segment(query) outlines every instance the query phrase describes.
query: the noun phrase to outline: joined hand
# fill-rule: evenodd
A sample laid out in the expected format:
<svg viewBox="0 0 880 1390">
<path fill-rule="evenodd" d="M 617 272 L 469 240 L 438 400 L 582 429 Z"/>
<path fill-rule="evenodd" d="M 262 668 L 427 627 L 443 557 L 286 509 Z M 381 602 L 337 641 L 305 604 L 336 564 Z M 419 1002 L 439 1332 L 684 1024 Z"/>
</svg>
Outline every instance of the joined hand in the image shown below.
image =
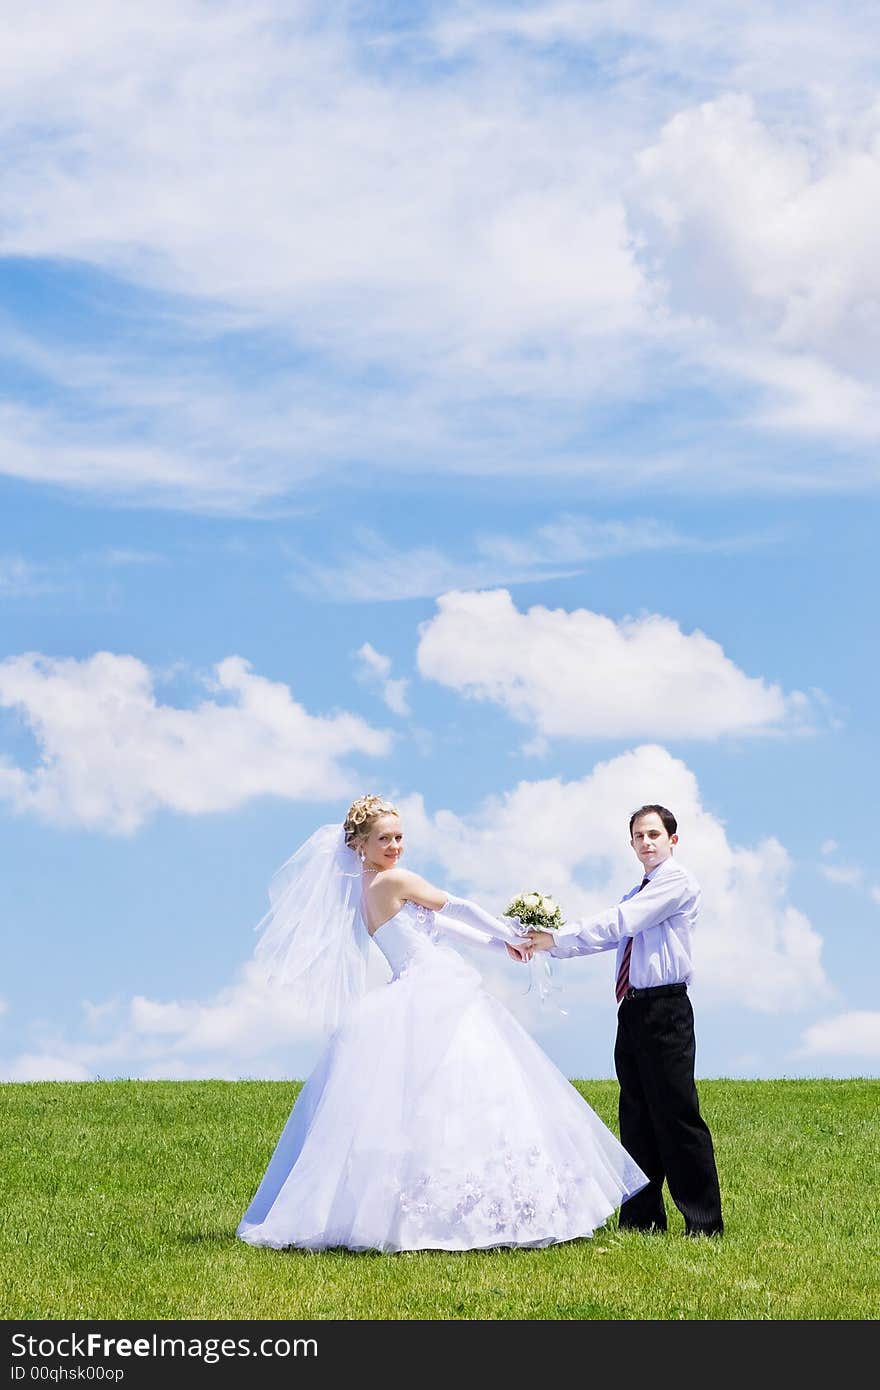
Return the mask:
<svg viewBox="0 0 880 1390">
<path fill-rule="evenodd" d="M 531 959 L 532 951 L 528 938 L 524 937 L 521 944 L 513 945 L 505 942 L 507 951 L 511 958 L 520 963 L 526 963 Z"/>
<path fill-rule="evenodd" d="M 553 933 L 539 930 L 533 930 L 523 939 L 529 951 L 530 955 L 535 951 L 544 951 L 552 949 L 555 944 L 555 939 Z"/>
</svg>

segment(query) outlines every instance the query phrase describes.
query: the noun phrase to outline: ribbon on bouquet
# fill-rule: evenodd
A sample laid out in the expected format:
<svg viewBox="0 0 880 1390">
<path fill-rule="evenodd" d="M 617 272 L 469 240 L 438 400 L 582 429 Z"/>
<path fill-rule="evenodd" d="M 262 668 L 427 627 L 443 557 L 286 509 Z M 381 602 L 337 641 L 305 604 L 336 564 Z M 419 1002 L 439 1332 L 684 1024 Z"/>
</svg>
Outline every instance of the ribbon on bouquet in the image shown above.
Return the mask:
<svg viewBox="0 0 880 1390">
<path fill-rule="evenodd" d="M 562 1016 L 567 1016 L 567 1010 L 563 1009 L 551 996 L 561 992 L 561 986 L 554 977 L 551 958 L 548 951 L 535 951 L 528 963 L 529 982 L 525 993 L 537 993 L 542 1007 L 551 1007 Z"/>
<path fill-rule="evenodd" d="M 535 890 L 529 893 L 521 893 L 512 898 L 506 910 L 503 920 L 510 925 L 517 936 L 526 937 L 530 931 L 549 932 L 552 938 L 554 928 L 562 925 L 563 921 L 559 905 L 553 897 Z M 561 991 L 561 985 L 555 980 L 549 951 L 534 951 L 528 963 L 528 983 L 525 992 L 536 994 L 542 1008 L 552 1008 L 564 1018 L 568 1013 L 552 997 Z"/>
<path fill-rule="evenodd" d="M 542 1008 L 552 1007 L 560 1016 L 567 1017 L 567 1011 L 554 1001 L 552 996 L 561 992 L 561 986 L 554 977 L 551 958 L 548 951 L 534 951 L 527 965 L 529 981 L 523 994 L 536 993 Z M 517 915 L 505 915 L 504 920 L 513 925 L 517 935 L 525 936 L 532 928 Z"/>
</svg>

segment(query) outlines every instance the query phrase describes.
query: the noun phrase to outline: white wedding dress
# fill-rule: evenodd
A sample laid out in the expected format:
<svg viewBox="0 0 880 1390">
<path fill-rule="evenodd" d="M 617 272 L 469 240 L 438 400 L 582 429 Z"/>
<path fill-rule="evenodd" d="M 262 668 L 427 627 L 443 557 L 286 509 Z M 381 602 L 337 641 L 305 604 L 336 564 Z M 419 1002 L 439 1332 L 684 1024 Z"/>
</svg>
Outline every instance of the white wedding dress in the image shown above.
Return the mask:
<svg viewBox="0 0 880 1390">
<path fill-rule="evenodd" d="M 484 989 L 480 975 L 443 937 L 433 911 L 407 904 L 372 937 L 392 968 L 392 981 L 365 994 L 334 1033 L 299 1095 L 257 1191 L 236 1232 L 254 1246 L 394 1251 L 479 1249 L 500 1246 L 539 1246 L 591 1235 L 625 1199 L 647 1184 L 645 1175 L 581 1096 L 504 1006 Z"/>
</svg>

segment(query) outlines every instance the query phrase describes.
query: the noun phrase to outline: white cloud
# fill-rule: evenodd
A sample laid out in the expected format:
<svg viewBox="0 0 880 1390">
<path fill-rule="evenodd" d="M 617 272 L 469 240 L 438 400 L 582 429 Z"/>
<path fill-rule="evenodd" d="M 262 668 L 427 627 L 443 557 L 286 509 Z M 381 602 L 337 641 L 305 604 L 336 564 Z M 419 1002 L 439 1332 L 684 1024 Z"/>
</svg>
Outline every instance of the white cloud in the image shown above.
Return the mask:
<svg viewBox="0 0 880 1390">
<path fill-rule="evenodd" d="M 639 155 L 637 197 L 651 221 L 647 234 L 654 254 L 660 258 L 675 311 L 712 325 L 715 365 L 752 379 L 767 389 L 765 403 L 754 416 L 761 426 L 868 438 L 880 433 L 876 369 L 880 344 L 880 272 L 874 250 L 877 209 L 880 204 L 880 105 L 860 129 L 845 135 L 831 123 L 807 141 L 803 128 L 772 130 L 759 116 L 749 95 L 727 95 L 677 113 L 664 127 L 658 141 Z"/>
<path fill-rule="evenodd" d="M 383 697 L 390 710 L 400 716 L 405 716 L 409 714 L 410 710 L 407 699 L 407 692 L 410 681 L 405 678 L 398 678 L 387 681 L 384 686 Z"/>
<path fill-rule="evenodd" d="M 92 1074 L 86 1065 L 65 1055 L 54 1055 L 50 1053 L 23 1053 L 16 1057 L 13 1062 L 3 1069 L 2 1079 L 6 1081 L 26 1082 L 55 1080 L 62 1081 L 83 1081 L 92 1079 Z"/>
<path fill-rule="evenodd" d="M 517 720 L 534 725 L 539 734 L 548 737 L 647 737 L 713 739 L 729 733 L 752 734 L 778 729 L 799 729 L 812 719 L 812 703 L 801 692 L 784 693 L 778 686 L 744 675 L 724 653 L 720 645 L 698 630 L 686 635 L 673 620 L 654 614 L 617 622 L 587 610 L 550 610 L 539 605 L 520 613 L 506 590 L 476 593 L 454 592 L 439 598 L 437 615 L 421 626 L 417 661 L 421 674 L 469 697 L 499 703 Z"/>
<path fill-rule="evenodd" d="M 831 838 L 824 840 L 820 848 L 820 854 L 827 855 L 836 852 L 839 847 L 839 843 L 835 840 Z"/>
<path fill-rule="evenodd" d="M 487 91 L 461 77 L 415 84 L 391 64 L 381 76 L 372 65 L 375 48 L 311 5 L 292 17 L 287 6 L 230 4 L 222 12 L 160 1 L 148 11 L 124 16 L 111 3 L 97 4 L 85 35 L 60 2 L 33 20 L 26 17 L 7 48 L 2 95 L 29 138 L 16 146 L 6 189 L 4 247 L 8 253 L 75 256 L 161 287 L 214 299 L 276 321 L 294 309 L 306 334 L 352 356 L 404 340 L 419 344 L 429 320 L 442 353 L 467 352 L 466 338 L 479 322 L 483 341 L 498 345 L 534 328 L 590 336 L 639 322 L 642 286 L 619 198 L 602 190 L 588 168 L 569 180 L 578 144 L 573 130 L 546 144 L 546 112 L 525 108 L 492 79 Z"/>
<path fill-rule="evenodd" d="M 872 886 L 870 890 L 870 895 L 876 903 L 880 904 L 880 886 Z"/>
<path fill-rule="evenodd" d="M 392 663 L 389 657 L 377 651 L 369 642 L 365 642 L 358 650 L 355 655 L 360 663 L 360 677 L 364 679 L 376 679 L 380 681 L 387 679 L 390 674 Z"/>
<path fill-rule="evenodd" d="M 854 887 L 862 883 L 864 876 L 863 870 L 857 866 L 823 864 L 818 867 L 823 876 L 830 881 L 837 884 Z"/>
<path fill-rule="evenodd" d="M 877 476 L 873 454 L 810 459 L 775 449 L 732 471 L 737 423 L 861 442 L 877 434 L 877 269 L 873 249 L 880 121 L 868 55 L 876 49 L 878 21 L 864 6 L 837 26 L 781 5 L 712 7 L 630 5 L 439 6 L 401 27 L 383 28 L 382 14 L 234 0 L 220 7 L 164 0 L 137 9 L 94 0 L 88 26 L 61 0 L 22 13 L 0 56 L 0 120 L 7 158 L 0 198 L 0 254 L 95 268 L 162 297 L 133 309 L 151 322 L 138 350 L 101 343 L 67 352 L 32 343 L 26 366 L 70 387 L 67 411 L 11 400 L 0 420 L 0 467 L 16 476 L 215 509 L 258 505 L 358 456 L 408 471 L 493 474 L 578 471 L 619 487 L 622 456 L 627 480 L 705 488 L 785 481 L 801 486 L 839 486 Z M 712 455 L 677 438 L 604 450 L 606 406 L 691 391 L 698 375 L 709 395 L 728 396 L 734 436 L 716 435 Z M 273 336 L 256 386 L 201 349 L 235 333 L 258 353 Z M 743 378 L 762 393 L 743 403 Z"/>
<path fill-rule="evenodd" d="M 805 1031 L 799 1056 L 832 1056 L 849 1055 L 880 1059 L 880 1012 L 864 1010 L 846 1012 L 816 1023 Z"/>
<path fill-rule="evenodd" d="M 701 1009 L 728 1008 L 772 1014 L 821 1002 L 832 994 L 821 962 L 822 939 L 790 897 L 791 861 L 782 844 L 771 838 L 750 847 L 731 845 L 720 821 L 703 807 L 694 773 L 661 747 L 647 745 L 602 763 L 581 780 L 524 781 L 465 816 L 443 808 L 429 814 L 419 796 L 398 797 L 405 824 L 410 862 L 435 881 L 478 899 L 488 910 L 501 911 L 513 893 L 534 886 L 554 893 L 568 920 L 618 901 L 639 871 L 628 841 L 628 820 L 633 808 L 654 798 L 673 807 L 682 839 L 675 853 L 697 874 L 704 892 L 703 911 L 695 939 L 695 989 Z M 283 987 L 269 986 L 254 958 L 244 963 L 235 980 L 206 1000 L 152 1000 L 138 993 L 127 1004 L 83 1005 L 88 1040 L 52 1039 L 42 1048 L 49 1074 L 61 1055 L 76 1075 L 210 1076 L 303 1075 L 315 1059 L 318 1042 L 292 1013 Z M 613 952 L 554 965 L 555 984 L 562 986 L 548 1010 L 535 1012 L 524 1000 L 522 969 L 477 956 L 494 990 L 539 1029 L 559 1026 L 558 1006 L 567 1010 L 566 1031 L 577 1030 L 580 1008 L 609 1003 Z M 375 948 L 371 976 L 376 983 L 388 978 L 388 969 Z M 40 1070 L 34 1054 L 25 1062 L 36 1080 Z M 19 1058 L 11 1072 L 26 1064 Z"/>
<path fill-rule="evenodd" d="M 116 1000 L 100 1004 L 82 1001 L 85 1038 L 47 1034 L 45 1025 L 40 1026 L 42 1050 L 25 1053 L 0 1068 L 3 1079 L 90 1079 L 100 1076 L 137 1076 L 147 1078 L 275 1076 L 303 1076 L 314 1062 L 321 1041 L 290 1008 L 289 993 L 282 984 L 266 982 L 264 968 L 252 959 L 244 963 L 233 981 L 206 1000 L 159 1001 L 137 994 L 126 1003 Z M 375 984 L 388 980 L 390 971 L 376 948 L 371 958 L 369 980 Z"/>
<path fill-rule="evenodd" d="M 102 652 L 81 661 L 28 654 L 0 661 L 0 706 L 17 710 L 31 730 L 41 755 L 33 770 L 0 759 L 0 796 L 16 809 L 48 820 L 128 833 L 161 808 L 192 815 L 229 810 L 258 795 L 325 800 L 350 791 L 354 779 L 341 760 L 354 752 L 376 757 L 388 752 L 391 736 L 348 713 L 314 717 L 295 701 L 287 686 L 256 675 L 242 658 L 232 655 L 219 663 L 209 684 L 217 698 L 205 699 L 190 709 L 158 703 L 151 671 L 135 657 Z"/>
<path fill-rule="evenodd" d="M 407 697 L 409 680 L 405 678 L 391 678 L 391 659 L 379 652 L 367 642 L 355 653 L 360 665 L 357 677 L 367 684 L 378 684 L 387 707 L 400 716 L 407 716 L 410 712 Z"/>
<path fill-rule="evenodd" d="M 161 1003 L 138 996 L 132 1000 L 127 1022 L 138 1051 L 167 1051 L 171 1057 L 181 1058 L 226 1053 L 232 1056 L 238 1053 L 241 1065 L 246 1068 L 250 1060 L 279 1045 L 293 1046 L 308 1038 L 308 1031 L 292 1013 L 284 991 L 267 987 L 253 964 L 249 963 L 242 971 L 239 981 L 222 989 L 208 1001 L 171 1002 Z"/>
</svg>

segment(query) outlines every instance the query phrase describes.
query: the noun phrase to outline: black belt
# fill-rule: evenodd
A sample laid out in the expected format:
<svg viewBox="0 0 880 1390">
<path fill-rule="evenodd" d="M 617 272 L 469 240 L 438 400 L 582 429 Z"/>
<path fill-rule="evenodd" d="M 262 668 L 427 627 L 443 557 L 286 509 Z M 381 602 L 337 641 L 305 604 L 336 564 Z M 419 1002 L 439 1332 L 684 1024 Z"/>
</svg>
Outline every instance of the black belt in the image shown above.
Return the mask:
<svg viewBox="0 0 880 1390">
<path fill-rule="evenodd" d="M 685 994 L 688 986 L 684 983 L 670 984 L 644 988 L 629 988 L 623 996 L 622 1002 L 627 1000 L 650 997 L 659 997 Z"/>
</svg>

